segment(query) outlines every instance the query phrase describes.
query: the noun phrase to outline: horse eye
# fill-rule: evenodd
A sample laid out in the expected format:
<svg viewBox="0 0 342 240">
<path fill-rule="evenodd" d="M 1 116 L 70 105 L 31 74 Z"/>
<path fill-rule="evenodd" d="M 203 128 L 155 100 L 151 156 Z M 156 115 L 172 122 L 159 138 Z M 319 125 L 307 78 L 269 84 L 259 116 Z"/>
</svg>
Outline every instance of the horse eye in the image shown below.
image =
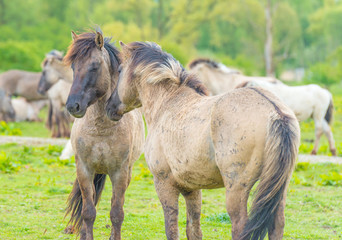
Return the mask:
<svg viewBox="0 0 342 240">
<path fill-rule="evenodd" d="M 121 65 L 118 69 L 118 73 L 121 73 L 122 69 L 122 67 Z"/>
</svg>

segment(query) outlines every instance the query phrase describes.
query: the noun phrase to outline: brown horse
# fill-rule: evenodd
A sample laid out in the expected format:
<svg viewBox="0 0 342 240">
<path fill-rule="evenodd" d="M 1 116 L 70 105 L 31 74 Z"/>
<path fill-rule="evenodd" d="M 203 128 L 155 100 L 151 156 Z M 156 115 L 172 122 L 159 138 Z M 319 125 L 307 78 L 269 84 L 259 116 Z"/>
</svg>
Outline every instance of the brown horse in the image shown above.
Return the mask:
<svg viewBox="0 0 342 240">
<path fill-rule="evenodd" d="M 101 31 L 94 33 L 83 33 L 79 35 L 73 34 L 73 41 L 66 56 L 66 62 L 71 64 L 74 72 L 74 79 L 66 105 L 69 112 L 76 117 L 72 130 L 71 137 L 72 146 L 75 152 L 77 177 L 68 200 L 67 214 L 71 213 L 71 221 L 76 232 L 81 226 L 81 239 L 93 239 L 93 226 L 96 215 L 95 207 L 99 200 L 104 186 L 106 174 L 108 174 L 112 183 L 112 196 L 110 216 L 112 223 L 111 239 L 121 239 L 121 228 L 124 218 L 123 204 L 125 192 L 130 182 L 133 163 L 142 154 L 144 139 L 144 125 L 142 116 L 139 110 L 130 113 L 118 122 L 112 122 L 106 116 L 105 103 L 113 90 L 118 78 L 118 69 L 119 65 L 118 50 L 110 44 L 110 38 L 103 39 Z"/>
<path fill-rule="evenodd" d="M 178 239 L 178 198 L 181 193 L 186 200 L 187 214 L 187 226 L 186 231 L 188 239 L 203 239 L 200 227 L 201 197 L 201 189 L 208 189 L 226 187 L 226 206 L 232 222 L 232 231 L 233 239 L 263 239 L 268 231 L 269 239 L 282 239 L 285 220 L 284 212 L 286 192 L 297 157 L 300 133 L 298 123 L 293 112 L 269 92 L 260 88 L 244 88 L 232 91 L 223 95 L 211 97 L 206 96 L 206 88 L 193 76 L 188 74 L 172 56 L 162 51 L 158 45 L 153 43 L 134 42 L 127 45 L 122 44 L 121 71 L 117 87 L 108 101 L 106 107 L 108 118 L 117 121 L 132 109 L 142 106 L 148 130 L 145 148 L 145 155 L 149 168 L 154 176 L 155 187 L 164 211 L 166 235 L 168 239 Z M 249 216 L 247 212 L 247 202 L 252 186 L 259 180 Z"/>
<path fill-rule="evenodd" d="M 32 101 L 44 99 L 47 99 L 47 97 L 42 95 L 37 92 L 38 83 L 42 73 L 31 72 L 19 70 L 10 70 L 0 74 L 0 88 L 4 90 L 11 95 L 24 97 L 28 101 Z"/>
</svg>

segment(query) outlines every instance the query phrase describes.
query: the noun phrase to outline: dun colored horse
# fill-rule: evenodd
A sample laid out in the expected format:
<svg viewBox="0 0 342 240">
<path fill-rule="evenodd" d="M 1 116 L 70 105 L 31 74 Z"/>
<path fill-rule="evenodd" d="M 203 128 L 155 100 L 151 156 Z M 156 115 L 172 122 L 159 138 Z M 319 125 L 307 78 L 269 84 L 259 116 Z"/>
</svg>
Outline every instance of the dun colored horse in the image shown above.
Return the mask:
<svg viewBox="0 0 342 240">
<path fill-rule="evenodd" d="M 3 89 L 0 89 L 0 121 L 6 121 L 6 122 L 15 120 L 15 114 L 16 116 L 15 110 L 12 104 L 11 97 L 10 95 L 6 93 Z"/>
<path fill-rule="evenodd" d="M 233 90 L 237 87 L 246 83 L 253 80 L 271 82 L 276 82 L 277 80 L 271 77 L 251 77 L 243 75 L 240 71 L 230 68 L 221 63 L 218 63 L 212 60 L 208 59 L 204 59 L 200 58 L 192 61 L 188 64 L 188 68 L 190 69 L 190 73 L 195 74 L 204 84 L 209 90 L 212 95 L 216 95 L 227 92 Z"/>
<path fill-rule="evenodd" d="M 109 43 L 109 38 L 104 39 L 101 32 L 94 33 L 83 33 L 79 35 L 73 34 L 73 41 L 65 58 L 67 63 L 71 64 L 74 74 L 74 79 L 66 105 L 69 112 L 76 118 L 71 133 L 71 140 L 75 155 L 77 176 L 71 193 L 68 199 L 68 206 L 66 212 L 71 214 L 70 221 L 76 231 L 80 229 L 80 238 L 89 240 L 93 238 L 93 226 L 96 215 L 95 207 L 99 200 L 104 186 L 106 174 L 108 174 L 112 183 L 112 196 L 110 216 L 112 226 L 111 239 L 121 239 L 121 228 L 124 218 L 123 204 L 125 192 L 130 182 L 133 163 L 142 153 L 144 141 L 144 125 L 142 116 L 139 110 L 128 113 L 120 122 L 112 122 L 106 116 L 105 103 L 111 94 L 117 81 L 119 62 L 117 49 Z"/>
<path fill-rule="evenodd" d="M 52 137 L 70 137 L 70 118 L 64 109 L 69 93 L 71 87 L 72 79 L 72 74 L 67 73 L 72 71 L 70 66 L 66 66 L 63 62 L 63 54 L 55 49 L 47 54 L 42 64 L 42 74 L 38 86 L 38 92 L 41 94 L 45 94 L 48 96 L 50 104 L 49 107 L 49 112 L 46 126 L 52 131 Z M 67 78 L 71 78 L 71 79 L 64 79 L 63 77 Z"/>
<path fill-rule="evenodd" d="M 24 97 L 28 101 L 33 101 L 37 100 L 46 99 L 47 97 L 39 94 L 37 91 L 39 80 L 41 76 L 41 73 L 31 72 L 19 70 L 10 70 L 0 74 L 0 88 L 4 90 L 11 95 Z"/>
<path fill-rule="evenodd" d="M 232 231 L 233 239 L 263 239 L 267 232 L 270 239 L 282 239 L 285 220 L 284 215 L 286 192 L 295 163 L 298 151 L 300 132 L 298 123 L 293 112 L 271 93 L 260 88 L 241 88 L 219 96 L 208 97 L 206 89 L 194 76 L 188 74 L 180 64 L 170 55 L 162 51 L 158 45 L 153 43 L 134 42 L 127 45 L 122 44 L 121 61 L 121 71 L 118 84 L 106 105 L 107 114 L 110 119 L 118 121 L 133 109 L 142 106 L 148 130 L 145 148 L 145 155 L 149 168 L 154 176 L 155 187 L 164 211 L 166 235 L 168 239 L 178 239 L 178 198 L 181 193 L 185 198 L 187 210 L 187 224 L 186 231 L 188 239 L 203 239 L 200 227 L 201 197 L 201 189 L 208 189 L 226 187 L 226 206 L 232 222 Z M 252 186 L 259 180 L 249 216 L 247 212 L 247 202 Z"/>
</svg>

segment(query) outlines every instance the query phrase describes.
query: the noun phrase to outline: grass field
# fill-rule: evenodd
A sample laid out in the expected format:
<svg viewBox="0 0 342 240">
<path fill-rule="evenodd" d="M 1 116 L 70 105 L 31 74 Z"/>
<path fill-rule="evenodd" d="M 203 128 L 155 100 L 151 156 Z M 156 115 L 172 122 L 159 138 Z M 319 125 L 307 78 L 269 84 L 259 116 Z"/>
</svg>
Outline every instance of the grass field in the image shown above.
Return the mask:
<svg viewBox="0 0 342 240">
<path fill-rule="evenodd" d="M 62 147 L 28 147 L 8 144 L 0 146 L 0 180 L 1 184 L 0 193 L 0 239 L 75 239 L 75 235 L 69 235 L 62 233 L 68 221 L 63 219 L 65 203 L 75 177 L 75 169 L 73 160 L 60 161 L 57 157 Z M 286 213 L 286 223 L 284 239 L 342 239 L 342 233 L 342 165 L 300 163 L 294 173 L 288 195 Z M 123 239 L 165 239 L 162 209 L 154 189 L 152 177 L 148 170 L 143 157 L 135 163 L 131 185 L 126 193 L 125 214 L 125 220 L 123 226 Z M 224 189 L 203 190 L 203 203 L 201 220 L 204 239 L 231 239 L 231 224 L 225 210 Z M 94 232 L 96 239 L 109 239 L 111 222 L 109 218 L 111 189 L 107 182 L 97 213 Z M 186 221 L 184 198 L 180 197 L 180 209 L 179 222 L 181 239 L 186 239 L 185 231 Z"/>
</svg>

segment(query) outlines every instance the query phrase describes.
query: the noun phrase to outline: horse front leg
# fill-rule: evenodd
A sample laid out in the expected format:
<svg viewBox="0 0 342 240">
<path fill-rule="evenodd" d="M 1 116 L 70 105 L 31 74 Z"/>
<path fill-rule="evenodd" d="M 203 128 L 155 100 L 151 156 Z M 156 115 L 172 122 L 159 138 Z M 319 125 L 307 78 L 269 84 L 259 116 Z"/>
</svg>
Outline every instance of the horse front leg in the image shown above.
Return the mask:
<svg viewBox="0 0 342 240">
<path fill-rule="evenodd" d="M 94 174 L 88 172 L 83 169 L 87 169 L 83 166 L 79 166 L 83 164 L 78 161 L 77 172 L 77 177 L 82 195 L 82 200 L 83 200 L 81 216 L 83 221 L 81 230 L 80 235 L 80 240 L 93 240 L 93 226 L 96 216 L 96 210 L 94 202 L 94 194 L 95 194 L 93 182 Z"/>
<path fill-rule="evenodd" d="M 190 240 L 197 240 L 202 239 L 202 233 L 200 224 L 201 210 L 201 190 L 197 190 L 190 192 L 185 192 L 187 193 L 181 192 L 184 197 L 186 202 L 187 218 L 187 223 L 186 230 L 187 238 Z"/>
<path fill-rule="evenodd" d="M 162 206 L 164 214 L 165 229 L 166 235 L 168 240 L 179 240 L 178 225 L 178 200 L 180 192 L 176 187 L 176 184 L 170 173 L 169 176 L 165 178 L 154 177 L 155 188 Z"/>
<path fill-rule="evenodd" d="M 123 207 L 125 198 L 124 197 L 126 189 L 127 189 L 131 179 L 131 167 L 126 167 L 128 168 L 123 168 L 109 175 L 112 183 L 112 193 L 111 206 L 110 217 L 112 224 L 112 229 L 111 233 L 110 240 L 121 240 L 121 230 L 122 224 L 124 220 L 124 212 Z"/>
</svg>

